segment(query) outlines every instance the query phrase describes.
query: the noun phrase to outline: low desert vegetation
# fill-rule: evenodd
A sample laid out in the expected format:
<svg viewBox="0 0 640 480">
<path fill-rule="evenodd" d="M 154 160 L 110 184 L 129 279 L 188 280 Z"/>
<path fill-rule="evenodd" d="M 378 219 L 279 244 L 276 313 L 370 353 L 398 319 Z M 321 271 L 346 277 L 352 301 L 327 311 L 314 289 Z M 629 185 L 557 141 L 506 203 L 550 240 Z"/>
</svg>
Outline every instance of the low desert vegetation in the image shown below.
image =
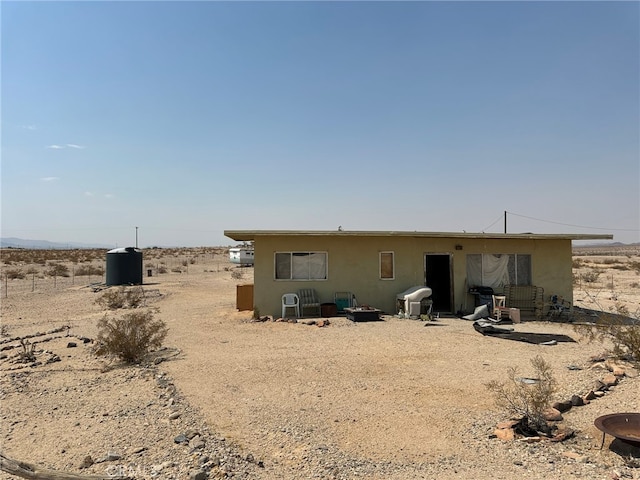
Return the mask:
<svg viewBox="0 0 640 480">
<path fill-rule="evenodd" d="M 509 368 L 506 381 L 492 381 L 486 384 L 486 388 L 492 393 L 497 405 L 515 418 L 522 419 L 525 427 L 531 431 L 548 435 L 550 431 L 550 427 L 544 417 L 544 411 L 550 407 L 553 395 L 557 389 L 557 383 L 552 373 L 551 366 L 539 355 L 530 360 L 534 373 L 529 377 L 521 377 L 515 367 Z"/>
<path fill-rule="evenodd" d="M 70 275 L 68 266 L 62 263 L 52 262 L 48 262 L 48 267 L 45 272 L 48 276 L 57 277 L 69 277 Z"/>
<path fill-rule="evenodd" d="M 111 310 L 122 309 L 134 309 L 140 307 L 144 304 L 144 291 L 142 287 L 137 287 L 129 288 L 121 285 L 118 289 L 110 289 L 104 292 L 101 296 L 96 299 L 96 303 L 103 307 Z"/>
<path fill-rule="evenodd" d="M 7 279 L 11 280 L 20 279 L 24 279 L 25 277 L 25 273 L 19 268 L 15 268 L 13 269 L 9 269 L 5 270 L 5 275 Z"/>
<path fill-rule="evenodd" d="M 98 266 L 89 264 L 87 265 L 81 265 L 74 270 L 74 274 L 77 276 L 100 276 L 104 275 L 104 269 L 102 266 Z"/>
<path fill-rule="evenodd" d="M 97 324 L 98 329 L 96 354 L 101 355 L 114 356 L 128 363 L 138 363 L 150 352 L 161 347 L 168 332 L 165 322 L 154 318 L 154 311 L 149 309 L 129 312 L 121 316 L 111 317 L 105 315 Z"/>
<path fill-rule="evenodd" d="M 615 309 L 617 313 L 610 313 L 604 312 L 596 318 L 596 321 L 592 323 L 580 323 L 574 325 L 574 330 L 584 339 L 588 341 L 602 341 L 607 340 L 611 342 L 613 346 L 610 353 L 616 357 L 636 362 L 640 362 L 640 312 L 631 315 L 626 306 L 618 303 Z"/>
</svg>

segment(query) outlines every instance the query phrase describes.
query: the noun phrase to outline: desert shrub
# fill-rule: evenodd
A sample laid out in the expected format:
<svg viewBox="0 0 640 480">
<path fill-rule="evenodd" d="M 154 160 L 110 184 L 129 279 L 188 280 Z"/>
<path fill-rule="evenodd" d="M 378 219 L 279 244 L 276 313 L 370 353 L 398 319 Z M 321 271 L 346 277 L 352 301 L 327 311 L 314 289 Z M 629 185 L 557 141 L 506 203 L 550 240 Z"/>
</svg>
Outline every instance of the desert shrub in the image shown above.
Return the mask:
<svg viewBox="0 0 640 480">
<path fill-rule="evenodd" d="M 65 265 L 60 263 L 50 262 L 48 264 L 49 268 L 47 269 L 45 273 L 50 276 L 70 277 L 69 268 Z"/>
<path fill-rule="evenodd" d="M 234 279 L 238 280 L 243 278 L 244 274 L 244 272 L 240 269 L 236 269 L 231 272 L 231 277 Z"/>
<path fill-rule="evenodd" d="M 598 279 L 601 273 L 597 270 L 593 269 L 586 272 L 582 273 L 581 277 L 584 282 L 589 283 L 595 283 Z"/>
<path fill-rule="evenodd" d="M 160 265 L 157 270 L 159 274 L 163 274 L 167 273 L 168 270 L 167 270 L 166 266 L 162 265 Z"/>
<path fill-rule="evenodd" d="M 182 260 L 181 264 L 183 267 L 187 267 L 188 266 L 188 262 L 185 258 L 185 260 Z"/>
<path fill-rule="evenodd" d="M 636 282 L 632 282 L 629 287 L 636 288 L 640 287 L 640 283 Z"/>
<path fill-rule="evenodd" d="M 104 274 L 104 269 L 102 266 L 86 265 L 80 265 L 75 271 L 75 276 L 90 276 L 94 275 L 101 276 Z"/>
<path fill-rule="evenodd" d="M 629 267 L 633 270 L 634 270 L 636 274 L 640 274 L 640 261 L 633 261 L 629 263 Z"/>
<path fill-rule="evenodd" d="M 197 258 L 194 257 L 190 258 L 189 262 L 190 264 L 194 264 L 196 263 L 196 259 Z"/>
<path fill-rule="evenodd" d="M 35 267 L 31 266 L 26 270 L 26 274 L 32 275 L 35 274 L 39 273 L 39 270 Z"/>
<path fill-rule="evenodd" d="M 640 317 L 637 311 L 633 318 L 629 313 L 628 309 L 623 304 L 616 304 L 615 309 L 619 315 L 610 314 L 606 312 L 599 316 L 594 323 L 582 323 L 574 325 L 574 330 L 583 338 L 590 342 L 609 340 L 614 344 L 611 352 L 614 356 L 640 362 Z"/>
<path fill-rule="evenodd" d="M 543 413 L 550 405 L 553 395 L 557 388 L 557 383 L 552 374 L 551 366 L 539 355 L 530 360 L 534 371 L 531 379 L 519 377 L 517 369 L 513 367 L 508 369 L 508 380 L 503 382 L 492 381 L 484 385 L 493 395 L 498 406 L 505 409 L 510 414 L 523 419 L 527 427 L 537 432 L 548 433 L 549 427 L 544 417 Z"/>
<path fill-rule="evenodd" d="M 22 363 L 28 363 L 36 361 L 36 357 L 35 353 L 36 349 L 36 344 L 24 339 L 20 339 L 20 343 L 23 350 L 18 353 L 18 361 Z"/>
<path fill-rule="evenodd" d="M 574 268 L 576 269 L 581 267 L 583 263 L 583 260 L 579 258 L 574 258 L 572 262 L 572 268 Z"/>
<path fill-rule="evenodd" d="M 9 279 L 23 279 L 25 278 L 25 274 L 22 270 L 18 268 L 19 269 L 7 269 L 5 272 L 6 277 Z"/>
<path fill-rule="evenodd" d="M 144 290 L 140 287 L 128 289 L 122 285 L 119 289 L 110 289 L 104 292 L 101 296 L 96 299 L 96 302 L 103 307 L 113 310 L 123 308 L 137 308 L 143 305 L 144 301 Z"/>
<path fill-rule="evenodd" d="M 110 318 L 106 314 L 98 323 L 97 348 L 95 353 L 105 355 L 113 355 L 129 363 L 134 363 L 143 359 L 146 354 L 155 349 L 160 348 L 168 332 L 165 321 L 154 319 L 153 310 L 130 312 L 119 317 Z"/>
<path fill-rule="evenodd" d="M 171 269 L 172 272 L 177 273 L 182 273 L 182 269 L 179 267 L 175 267 Z"/>
</svg>

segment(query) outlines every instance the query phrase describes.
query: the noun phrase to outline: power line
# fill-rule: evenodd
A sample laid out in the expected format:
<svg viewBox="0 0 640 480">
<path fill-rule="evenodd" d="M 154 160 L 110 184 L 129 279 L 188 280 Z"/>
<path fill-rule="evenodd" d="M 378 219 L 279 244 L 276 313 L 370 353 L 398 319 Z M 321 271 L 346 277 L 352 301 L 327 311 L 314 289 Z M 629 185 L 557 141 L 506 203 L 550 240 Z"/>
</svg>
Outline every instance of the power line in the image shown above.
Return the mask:
<svg viewBox="0 0 640 480">
<path fill-rule="evenodd" d="M 488 230 L 494 225 L 504 218 L 504 215 L 500 215 L 495 221 L 480 231 L 484 232 Z"/>
<path fill-rule="evenodd" d="M 636 232 L 640 231 L 639 229 L 624 229 L 608 228 L 588 226 L 578 225 L 552 221 L 548 220 L 540 219 L 524 215 L 517 214 L 512 212 L 505 212 L 518 217 L 525 218 L 532 220 L 559 225 L 580 228 L 599 230 L 615 231 L 619 231 Z"/>
</svg>

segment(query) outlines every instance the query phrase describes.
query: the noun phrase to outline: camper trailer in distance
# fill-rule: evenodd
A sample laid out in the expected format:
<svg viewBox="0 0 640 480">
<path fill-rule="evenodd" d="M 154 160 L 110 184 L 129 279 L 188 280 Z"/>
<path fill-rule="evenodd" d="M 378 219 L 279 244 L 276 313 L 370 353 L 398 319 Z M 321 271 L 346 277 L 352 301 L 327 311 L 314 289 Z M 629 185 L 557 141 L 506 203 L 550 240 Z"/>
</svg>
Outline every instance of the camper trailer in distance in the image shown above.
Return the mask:
<svg viewBox="0 0 640 480">
<path fill-rule="evenodd" d="M 254 265 L 254 248 L 239 247 L 229 249 L 230 259 L 231 262 L 237 264 L 244 266 Z"/>
</svg>

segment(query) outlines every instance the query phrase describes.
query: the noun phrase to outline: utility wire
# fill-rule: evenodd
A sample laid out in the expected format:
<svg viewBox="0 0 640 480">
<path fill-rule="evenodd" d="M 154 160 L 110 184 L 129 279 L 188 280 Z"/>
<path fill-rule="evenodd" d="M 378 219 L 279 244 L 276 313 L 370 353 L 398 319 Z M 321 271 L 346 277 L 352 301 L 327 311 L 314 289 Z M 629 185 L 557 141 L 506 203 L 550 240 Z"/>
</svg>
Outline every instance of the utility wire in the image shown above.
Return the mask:
<svg viewBox="0 0 640 480">
<path fill-rule="evenodd" d="M 589 229 L 600 230 L 617 231 L 621 231 L 636 232 L 640 231 L 639 229 L 624 229 L 608 228 L 588 226 L 578 225 L 558 222 L 547 220 L 540 219 L 528 216 L 518 214 L 511 212 L 505 212 L 515 216 L 529 219 L 558 225 Z"/>
<path fill-rule="evenodd" d="M 487 231 L 487 230 L 500 221 L 504 218 L 504 215 L 500 215 L 495 221 L 488 226 L 481 230 L 483 232 Z"/>
</svg>

